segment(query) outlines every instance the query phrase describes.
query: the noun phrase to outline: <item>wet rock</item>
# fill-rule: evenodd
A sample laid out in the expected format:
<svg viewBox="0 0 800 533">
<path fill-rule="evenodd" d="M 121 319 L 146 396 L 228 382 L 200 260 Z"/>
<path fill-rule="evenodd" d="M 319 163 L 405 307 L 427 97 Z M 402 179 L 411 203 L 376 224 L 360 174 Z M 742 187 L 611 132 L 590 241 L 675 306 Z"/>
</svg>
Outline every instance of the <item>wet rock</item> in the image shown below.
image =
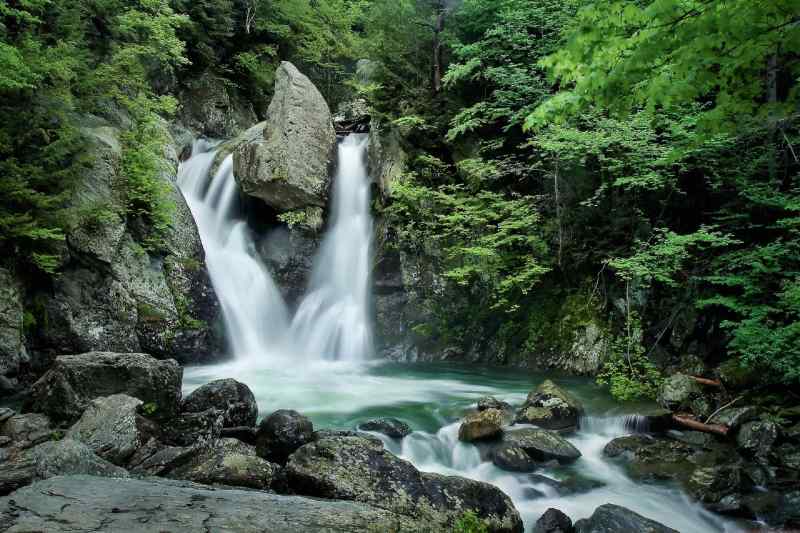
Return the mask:
<svg viewBox="0 0 800 533">
<path fill-rule="evenodd" d="M 395 439 L 401 439 L 409 435 L 412 431 L 410 426 L 404 422 L 395 418 L 382 418 L 378 419 L 374 419 L 364 422 L 358 428 L 364 431 L 371 431 L 381 433 Z"/>
<path fill-rule="evenodd" d="M 682 481 L 688 479 L 695 467 L 694 463 L 689 460 L 695 452 L 695 448 L 684 443 L 663 439 L 657 439 L 649 435 L 637 434 L 616 438 L 609 442 L 604 449 L 604 453 L 607 457 L 620 458 L 626 462 L 628 473 L 635 479 L 643 481 L 658 480 L 678 480 Z"/>
<path fill-rule="evenodd" d="M 580 417 L 584 412 L 581 404 L 576 398 L 549 380 L 547 380 L 529 394 L 525 403 L 517 413 L 515 422 L 535 425 L 547 429 L 573 429 L 578 427 Z"/>
<path fill-rule="evenodd" d="M 692 402 L 702 397 L 703 392 L 700 386 L 695 380 L 688 376 L 683 374 L 675 374 L 665 380 L 659 390 L 658 397 L 658 403 L 664 408 L 672 411 L 687 410 L 691 410 Z"/>
<path fill-rule="evenodd" d="M 234 439 L 219 439 L 210 446 L 195 450 L 188 462 L 168 472 L 167 477 L 193 481 L 200 483 L 247 487 L 255 489 L 269 489 L 280 467 L 257 456 L 255 447 L 243 443 Z"/>
<path fill-rule="evenodd" d="M 540 461 L 556 460 L 561 463 L 570 463 L 581 457 L 581 452 L 555 431 L 536 428 L 526 428 L 517 430 L 508 431 L 503 434 L 502 444 L 523 449 L 533 460 Z"/>
<path fill-rule="evenodd" d="M 724 409 L 715 415 L 710 419 L 709 423 L 727 426 L 732 430 L 736 430 L 745 423 L 753 420 L 758 417 L 758 409 L 751 406 L 746 406 L 742 407 L 732 407 Z"/>
<path fill-rule="evenodd" d="M 667 433 L 668 437 L 677 441 L 699 448 L 709 448 L 713 447 L 716 441 L 711 434 L 695 431 L 682 431 L 672 430 Z"/>
<path fill-rule="evenodd" d="M 22 286 L 9 270 L 0 267 L 0 375 L 8 380 L 8 386 L 0 389 L 0 396 L 12 393 L 16 390 L 17 378 L 30 361 L 26 350 L 23 329 L 24 312 L 23 301 L 24 294 Z"/>
<path fill-rule="evenodd" d="M 6 437 L 10 440 L 10 444 L 17 448 L 29 448 L 50 439 L 53 433 L 50 419 L 45 415 L 37 413 L 26 413 L 28 414 L 15 415 L 7 419 L 0 428 L 0 436 Z"/>
<path fill-rule="evenodd" d="M 477 403 L 477 411 L 484 411 L 490 409 L 494 409 L 506 412 L 512 411 L 513 407 L 507 402 L 501 401 L 496 398 L 492 396 L 487 396 L 479 399 Z"/>
<path fill-rule="evenodd" d="M 528 478 L 532 483 L 546 487 L 554 491 L 558 496 L 567 496 L 586 493 L 605 486 L 605 483 L 594 479 L 585 477 L 578 475 L 570 475 L 560 480 L 558 480 L 539 474 L 533 474 Z"/>
<path fill-rule="evenodd" d="M 167 532 L 184 533 L 233 531 L 240 532 L 267 531 L 271 533 L 314 533 L 321 532 L 362 533 L 366 531 L 387 531 L 420 532 L 429 530 L 424 518 L 413 518 L 361 503 L 319 500 L 294 496 L 284 496 L 254 490 L 234 489 L 220 490 L 188 482 L 162 479 L 111 479 L 89 476 L 63 476 L 37 483 L 0 500 L 0 528 L 10 532 L 43 531 L 50 533 L 86 533 L 100 531 L 135 533 Z"/>
<path fill-rule="evenodd" d="M 715 466 L 711 467 L 698 468 L 692 474 L 689 480 L 687 487 L 692 496 L 696 499 L 707 504 L 720 502 L 726 496 L 737 493 L 742 487 L 743 483 L 741 467 L 733 466 Z"/>
<path fill-rule="evenodd" d="M 778 430 L 776 424 L 770 421 L 752 421 L 744 424 L 739 431 L 736 438 L 738 449 L 748 456 L 763 458 L 769 453 L 778 437 Z"/>
<path fill-rule="evenodd" d="M 311 206 L 325 207 L 329 185 L 329 167 L 334 151 L 336 140 L 329 109 L 325 100 L 310 80 L 296 69 L 291 63 L 283 62 L 276 72 L 275 92 L 267 113 L 267 120 L 248 134 L 253 140 L 238 145 L 233 152 L 234 172 L 244 192 L 249 195 L 261 199 L 278 211 L 288 211 Z"/>
<path fill-rule="evenodd" d="M 256 435 L 256 445 L 258 456 L 275 463 L 285 464 L 290 455 L 302 446 L 312 441 L 314 434 L 312 423 L 308 418 L 293 410 L 278 410 L 260 422 Z"/>
<path fill-rule="evenodd" d="M 5 495 L 12 491 L 38 480 L 46 479 L 54 476 L 70 474 L 89 474 L 101 476 L 123 477 L 128 475 L 125 470 L 114 465 L 97 456 L 87 447 L 83 444 L 70 439 L 45 442 L 27 450 L 20 450 L 13 453 L 4 461 L 0 463 L 0 494 Z"/>
<path fill-rule="evenodd" d="M 146 440 L 137 423 L 137 411 L 142 402 L 135 398 L 123 394 L 119 394 L 92 400 L 77 423 L 67 432 L 67 437 L 83 443 L 99 456 L 117 465 L 123 466 L 133 454 Z"/>
<path fill-rule="evenodd" d="M 492 452 L 492 463 L 500 469 L 513 472 L 532 472 L 540 468 L 541 462 L 534 460 L 523 448 L 515 446 L 504 445 L 499 447 Z"/>
<path fill-rule="evenodd" d="M 534 526 L 532 533 L 573 533 L 574 531 L 572 520 L 562 512 L 556 509 L 550 508 L 539 518 Z"/>
<path fill-rule="evenodd" d="M 182 413 L 169 421 L 163 428 L 163 438 L 166 443 L 177 446 L 196 446 L 201 447 L 209 445 L 219 438 L 222 431 L 224 416 L 223 412 L 217 409 L 212 408 L 196 413 Z"/>
<path fill-rule="evenodd" d="M 376 505 L 405 515 L 423 517 L 428 523 L 427 530 L 436 531 L 450 530 L 457 519 L 469 509 L 487 523 L 490 531 L 523 532 L 522 522 L 510 499 L 497 488 L 488 484 L 466 479 L 419 472 L 414 466 L 386 451 L 381 443 L 357 436 L 326 437 L 304 446 L 291 456 L 285 469 L 290 489 L 300 494 L 325 498 L 344 499 Z"/>
<path fill-rule="evenodd" d="M 496 437 L 501 434 L 504 420 L 503 412 L 497 409 L 488 409 L 469 414 L 465 417 L 459 429 L 458 439 L 465 442 L 472 442 Z"/>
<path fill-rule="evenodd" d="M 177 414 L 181 395 L 182 370 L 174 360 L 160 361 L 146 354 L 124 354 L 104 352 L 92 352 L 79 355 L 58 356 L 52 368 L 33 385 L 30 398 L 26 406 L 29 411 L 41 412 L 58 421 L 72 422 L 78 419 L 92 399 L 113 394 L 126 394 L 140 400 L 152 408 L 154 418 L 168 419 Z"/>
<path fill-rule="evenodd" d="M 611 504 L 606 504 L 597 508 L 590 518 L 577 521 L 574 525 L 575 533 L 678 533 L 677 531 L 655 521 L 642 516 L 626 508 Z"/>
<path fill-rule="evenodd" d="M 202 386 L 195 390 L 182 401 L 181 410 L 185 412 L 201 412 L 211 408 L 217 409 L 223 412 L 223 427 L 228 428 L 240 426 L 255 426 L 257 419 L 258 409 L 254 395 L 248 386 L 233 379 L 220 379 Z"/>
</svg>

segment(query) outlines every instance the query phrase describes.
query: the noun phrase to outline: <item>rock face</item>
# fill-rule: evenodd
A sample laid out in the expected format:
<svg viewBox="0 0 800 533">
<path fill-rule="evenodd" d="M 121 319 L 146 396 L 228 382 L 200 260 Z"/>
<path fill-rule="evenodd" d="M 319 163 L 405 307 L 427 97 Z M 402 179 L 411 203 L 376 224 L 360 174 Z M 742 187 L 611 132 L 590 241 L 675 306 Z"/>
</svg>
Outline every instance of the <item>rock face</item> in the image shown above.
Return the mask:
<svg viewBox="0 0 800 533">
<path fill-rule="evenodd" d="M 459 440 L 469 442 L 496 437 L 500 435 L 502 430 L 504 416 L 503 411 L 496 409 L 488 409 L 469 414 L 462 423 L 459 429 Z"/>
<path fill-rule="evenodd" d="M 94 453 L 114 464 L 123 465 L 144 442 L 144 437 L 137 424 L 137 409 L 142 404 L 141 400 L 122 394 L 117 394 L 92 400 L 77 423 L 67 432 L 67 437 L 87 445 Z"/>
<path fill-rule="evenodd" d="M 255 426 L 257 419 L 258 409 L 254 395 L 248 386 L 233 379 L 220 379 L 199 387 L 183 400 L 181 406 L 182 411 L 191 412 L 201 412 L 212 407 L 223 411 L 223 427 L 228 428 L 246 426 Z"/>
<path fill-rule="evenodd" d="M 45 415 L 37 413 L 28 413 L 9 417 L 0 427 L 0 436 L 7 438 L 12 446 L 22 449 L 30 447 L 50 439 L 52 434 L 51 423 L 50 419 Z"/>
<path fill-rule="evenodd" d="M 163 419 L 173 417 L 178 411 L 181 393 L 182 370 L 174 360 L 160 361 L 146 354 L 97 352 L 91 352 L 86 354 L 62 356 L 57 358 L 52 368 L 33 385 L 30 398 L 26 407 L 30 411 L 45 413 L 55 420 L 71 422 L 78 419 L 93 399 L 113 394 L 126 394 L 151 405 L 155 416 Z"/>
<path fill-rule="evenodd" d="M 448 531 L 463 513 L 470 510 L 488 523 L 490 531 L 523 532 L 522 522 L 510 499 L 494 486 L 476 481 L 419 472 L 409 463 L 396 457 L 384 449 L 381 442 L 357 436 L 342 435 L 325 437 L 304 446 L 292 454 L 286 467 L 286 475 L 290 489 L 300 494 L 326 498 L 343 499 L 372 504 L 409 516 L 428 521 L 428 531 Z"/>
<path fill-rule="evenodd" d="M 696 381 L 689 377 L 683 374 L 675 374 L 666 379 L 659 390 L 658 397 L 658 401 L 661 406 L 672 411 L 691 409 L 693 401 L 702 396 L 702 390 Z"/>
<path fill-rule="evenodd" d="M 220 139 L 233 137 L 257 121 L 256 115 L 251 105 L 222 79 L 217 77 L 212 72 L 206 72 L 190 81 L 182 92 L 179 99 L 181 103 L 178 113 L 178 118 L 184 126 L 197 133 L 212 138 Z"/>
<path fill-rule="evenodd" d="M 617 533 L 621 532 L 632 533 L 679 533 L 675 530 L 667 527 L 655 521 L 642 516 L 626 508 L 610 504 L 606 504 L 597 508 L 590 518 L 577 521 L 574 526 L 575 533 Z"/>
<path fill-rule="evenodd" d="M 69 202 L 78 215 L 67 229 L 64 263 L 51 291 L 34 294 L 43 303 L 36 327 L 34 348 L 43 354 L 52 355 L 93 351 L 146 352 L 164 358 L 173 357 L 183 362 L 206 360 L 218 355 L 220 342 L 214 328 L 220 316 L 220 307 L 209 279 L 200 238 L 188 207 L 175 184 L 177 161 L 166 154 L 161 162 L 167 170 L 159 175 L 175 209 L 173 225 L 165 232 L 156 249 L 146 250 L 143 245 L 150 229 L 146 221 L 127 213 L 124 171 L 120 129 L 97 117 L 88 116 L 83 119 L 82 131 L 89 141 L 92 164 L 79 181 Z M 166 124 L 161 124 L 165 137 L 169 141 Z"/>
<path fill-rule="evenodd" d="M 217 484 L 246 487 L 256 489 L 269 489 L 279 470 L 278 466 L 268 462 L 256 455 L 255 448 L 234 439 L 219 439 L 211 446 L 197 450 L 188 462 L 170 471 L 168 477 L 208 484 Z"/>
<path fill-rule="evenodd" d="M 0 268 L 0 397 L 15 390 L 19 373 L 24 370 L 29 361 L 23 333 L 24 312 L 22 286 L 8 270 Z"/>
<path fill-rule="evenodd" d="M 359 429 L 366 431 L 378 432 L 396 439 L 401 439 L 409 435 L 412 431 L 410 426 L 403 421 L 393 418 L 382 418 L 380 419 L 372 419 L 360 424 Z"/>
<path fill-rule="evenodd" d="M 367 531 L 427 532 L 425 520 L 414 519 L 372 506 L 354 502 L 326 501 L 290 496 L 283 496 L 252 490 L 219 490 L 187 482 L 151 479 L 113 479 L 79 475 L 56 477 L 17 491 L 7 498 L 0 499 L 0 529 L 8 533 L 43 531 L 50 533 L 86 533 L 104 530 L 131 533 L 150 533 L 156 531 L 167 531 L 171 533 L 267 531 L 271 533 L 316 533 L 322 531 L 335 531 L 345 533 L 361 533 Z"/>
<path fill-rule="evenodd" d="M 323 97 L 309 79 L 298 71 L 291 63 L 283 62 L 277 70 L 274 96 L 267 112 L 267 120 L 259 126 L 261 132 L 253 140 L 234 149 L 234 172 L 244 193 L 260 199 L 281 212 L 312 206 L 325 207 L 329 184 L 329 168 L 334 152 L 336 139 L 329 108 Z"/>
<path fill-rule="evenodd" d="M 0 494 L 4 495 L 18 488 L 29 484 L 35 481 L 66 474 L 89 474 L 97 476 L 123 477 L 127 476 L 127 472 L 95 455 L 90 449 L 83 444 L 70 439 L 66 439 L 59 441 L 52 441 L 43 443 L 33 448 L 12 454 L 8 459 L 0 464 Z"/>
<path fill-rule="evenodd" d="M 580 417 L 584 412 L 583 407 L 578 400 L 550 380 L 547 380 L 529 394 L 525 403 L 517 413 L 515 421 L 519 423 L 533 424 L 546 429 L 576 429 L 579 425 Z"/>
<path fill-rule="evenodd" d="M 314 435 L 313 426 L 310 420 L 296 411 L 288 410 L 278 410 L 260 422 L 256 435 L 256 442 L 257 452 L 259 456 L 275 463 L 284 464 L 292 453 L 299 448 L 312 440 Z"/>
</svg>

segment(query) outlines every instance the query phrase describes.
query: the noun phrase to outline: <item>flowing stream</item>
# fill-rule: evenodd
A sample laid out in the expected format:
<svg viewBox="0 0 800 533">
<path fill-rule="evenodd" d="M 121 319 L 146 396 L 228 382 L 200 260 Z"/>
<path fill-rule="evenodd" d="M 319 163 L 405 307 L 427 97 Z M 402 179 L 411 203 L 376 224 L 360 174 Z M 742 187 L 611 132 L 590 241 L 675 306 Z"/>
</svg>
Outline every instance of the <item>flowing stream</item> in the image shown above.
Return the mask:
<svg viewBox="0 0 800 533">
<path fill-rule="evenodd" d="M 493 395 L 517 406 L 545 377 L 522 372 L 449 365 L 403 365 L 368 360 L 373 348 L 370 327 L 370 253 L 372 225 L 365 155 L 367 136 L 353 134 L 340 142 L 338 171 L 334 183 L 330 224 L 315 263 L 308 291 L 293 318 L 256 250 L 253 237 L 239 205 L 239 192 L 230 155 L 210 174 L 217 154 L 214 142 L 196 140 L 192 157 L 181 165 L 178 181 L 197 222 L 205 250 L 209 273 L 221 302 L 231 350 L 236 359 L 227 364 L 186 368 L 184 387 L 187 392 L 214 379 L 230 377 L 246 383 L 254 392 L 262 415 L 280 408 L 295 409 L 310 417 L 317 428 L 351 429 L 371 417 L 396 417 L 409 423 L 415 432 L 400 441 L 381 436 L 389 450 L 415 464 L 420 470 L 459 475 L 496 484 L 512 498 L 528 529 L 549 506 L 561 509 L 574 519 L 588 517 L 599 504 L 612 503 L 622 505 L 685 533 L 738 531 L 736 526 L 702 509 L 671 484 L 641 484 L 629 479 L 622 467 L 602 456 L 603 447 L 612 439 L 627 433 L 623 424 L 625 412 L 589 379 L 563 378 L 558 382 L 580 397 L 589 414 L 580 431 L 568 438 L 584 455 L 574 464 L 536 472 L 546 478 L 503 471 L 481 458 L 478 447 L 458 442 L 458 421 L 480 396 Z M 548 478 L 572 487 L 569 494 L 560 493 Z"/>
</svg>

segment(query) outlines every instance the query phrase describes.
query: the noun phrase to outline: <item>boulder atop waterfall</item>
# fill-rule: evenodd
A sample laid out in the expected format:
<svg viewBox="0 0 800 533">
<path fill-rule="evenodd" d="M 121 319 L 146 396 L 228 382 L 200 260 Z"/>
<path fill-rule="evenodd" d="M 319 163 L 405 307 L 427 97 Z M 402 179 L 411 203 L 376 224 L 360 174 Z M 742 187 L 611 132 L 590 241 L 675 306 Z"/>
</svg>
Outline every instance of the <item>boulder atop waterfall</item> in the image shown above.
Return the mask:
<svg viewBox="0 0 800 533">
<path fill-rule="evenodd" d="M 529 394 L 525 403 L 518 412 L 515 421 L 519 423 L 533 424 L 546 429 L 574 429 L 578 427 L 580 418 L 584 412 L 583 407 L 579 401 L 569 393 L 558 386 L 550 380 L 547 380 Z"/>
<path fill-rule="evenodd" d="M 202 386 L 195 390 L 184 399 L 181 406 L 183 411 L 192 412 L 201 412 L 212 407 L 224 411 L 223 428 L 255 426 L 257 420 L 258 410 L 255 398 L 249 387 L 245 384 L 232 379 L 219 379 Z"/>
<path fill-rule="evenodd" d="M 234 172 L 244 193 L 260 199 L 281 212 L 312 206 L 325 207 L 329 185 L 329 171 L 335 147 L 336 138 L 328 105 L 313 83 L 291 63 L 282 62 L 276 73 L 275 91 L 265 122 L 248 131 L 245 140 L 233 148 Z"/>
<path fill-rule="evenodd" d="M 151 405 L 154 416 L 161 419 L 171 418 L 177 413 L 181 396 L 182 370 L 174 360 L 160 361 L 146 354 L 98 352 L 90 352 L 78 355 L 65 355 L 57 358 L 52 368 L 34 384 L 26 407 L 31 411 L 45 413 L 55 420 L 70 422 L 78 419 L 93 399 L 114 394 L 126 394 Z"/>
<path fill-rule="evenodd" d="M 310 496 L 349 500 L 374 505 L 408 516 L 425 519 L 428 523 L 427 531 L 451 531 L 454 523 L 467 511 L 472 511 L 487 524 L 489 532 L 523 532 L 522 522 L 510 498 L 493 485 L 463 478 L 420 472 L 410 463 L 395 456 L 386 450 L 380 441 L 353 435 L 335 435 L 321 438 L 302 447 L 291 455 L 286 467 L 287 481 L 290 489 L 296 493 Z"/>
</svg>

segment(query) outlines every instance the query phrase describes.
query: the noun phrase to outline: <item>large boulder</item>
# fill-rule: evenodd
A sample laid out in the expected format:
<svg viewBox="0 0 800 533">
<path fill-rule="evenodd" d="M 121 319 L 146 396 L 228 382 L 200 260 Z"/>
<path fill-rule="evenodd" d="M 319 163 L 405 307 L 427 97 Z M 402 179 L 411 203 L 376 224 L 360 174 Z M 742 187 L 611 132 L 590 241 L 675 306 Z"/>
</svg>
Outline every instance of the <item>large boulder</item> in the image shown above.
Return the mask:
<svg viewBox="0 0 800 533">
<path fill-rule="evenodd" d="M 693 461 L 696 450 L 693 446 L 686 443 L 669 439 L 657 438 L 643 434 L 638 434 L 615 438 L 604 447 L 604 455 L 613 458 L 618 458 L 623 461 L 630 475 L 635 479 L 641 481 L 668 480 L 687 481 L 696 466 Z"/>
<path fill-rule="evenodd" d="M 717 504 L 727 496 L 738 493 L 745 483 L 745 479 L 741 467 L 728 465 L 726 466 L 715 466 L 699 468 L 692 473 L 688 483 L 688 488 L 691 495 L 698 500 L 706 504 Z"/>
<path fill-rule="evenodd" d="M 678 533 L 677 531 L 655 521 L 642 516 L 626 508 L 611 504 L 606 504 L 597 508 L 589 519 L 578 520 L 574 525 L 575 533 Z"/>
<path fill-rule="evenodd" d="M 372 504 L 405 515 L 426 520 L 430 531 L 450 530 L 457 519 L 469 510 L 487 523 L 490 531 L 523 532 L 522 522 L 510 499 L 500 489 L 488 484 L 466 479 L 419 472 L 414 466 L 388 452 L 379 441 L 358 436 L 342 435 L 325 437 L 304 446 L 292 454 L 286 467 L 286 475 L 290 489 L 299 494 L 324 498 L 343 499 Z"/>
<path fill-rule="evenodd" d="M 284 464 L 292 453 L 302 446 L 312 441 L 314 437 L 313 424 L 308 418 L 293 410 L 278 410 L 261 421 L 257 429 L 256 438 L 257 453 L 261 457 L 275 463 Z"/>
<path fill-rule="evenodd" d="M 284 61 L 277 70 L 274 95 L 267 113 L 267 120 L 250 133 L 251 141 L 240 144 L 233 152 L 235 174 L 244 193 L 262 200 L 277 210 L 283 212 L 311 206 L 325 207 L 328 195 L 330 166 L 334 153 L 336 138 L 328 105 L 313 83 L 290 63 Z"/>
<path fill-rule="evenodd" d="M 210 445 L 220 437 L 223 429 L 224 413 L 220 409 L 210 408 L 200 412 L 183 412 L 171 419 L 162 429 L 162 440 L 168 444 L 178 446 L 195 446 L 202 447 Z"/>
<path fill-rule="evenodd" d="M 196 389 L 183 400 L 181 406 L 183 412 L 201 412 L 212 407 L 223 411 L 223 427 L 228 428 L 247 426 L 255 426 L 257 420 L 258 410 L 255 397 L 249 387 L 245 384 L 232 379 L 221 379 L 209 383 Z"/>
<path fill-rule="evenodd" d="M 255 448 L 234 439 L 218 439 L 213 445 L 202 448 L 196 448 L 190 459 L 185 463 L 170 471 L 167 476 L 176 479 L 183 479 L 208 484 L 216 484 L 247 487 L 255 489 L 269 489 L 280 468 L 257 456 Z"/>
<path fill-rule="evenodd" d="M 736 439 L 738 447 L 744 454 L 758 459 L 763 460 L 771 450 L 778 437 L 778 430 L 777 426 L 774 422 L 766 420 L 746 422 L 738 432 Z"/>
<path fill-rule="evenodd" d="M 18 488 L 29 484 L 35 481 L 66 474 L 89 474 L 99 476 L 124 477 L 128 475 L 124 469 L 120 468 L 97 456 L 86 445 L 70 439 L 66 439 L 58 441 L 48 441 L 26 450 L 20 450 L 13 453 L 4 461 L 0 463 L 0 494 L 4 495 Z"/>
<path fill-rule="evenodd" d="M 112 463 L 123 466 L 133 454 L 145 441 L 147 437 L 141 430 L 137 421 L 137 411 L 142 401 L 122 393 L 92 400 L 77 423 L 73 425 L 66 436 L 86 445 L 96 454 Z"/>
<path fill-rule="evenodd" d="M 28 363 L 29 359 L 25 346 L 25 340 L 23 331 L 24 313 L 22 288 L 18 281 L 8 270 L 0 268 L 0 396 L 15 392 L 18 376 L 25 368 Z"/>
<path fill-rule="evenodd" d="M 498 409 L 488 409 L 467 415 L 463 421 L 459 429 L 459 440 L 466 442 L 470 442 L 498 437 L 502 433 L 502 429 L 504 421 L 504 412 Z"/>
<path fill-rule="evenodd" d="M 58 356 L 52 368 L 33 385 L 30 397 L 26 406 L 28 410 L 47 414 L 56 421 L 72 422 L 78 419 L 93 399 L 114 394 L 126 394 L 142 401 L 154 417 L 161 419 L 172 418 L 177 414 L 181 398 L 182 368 L 173 360 L 160 361 L 146 354 L 97 352 L 76 355 Z"/>
<path fill-rule="evenodd" d="M 547 429 L 556 429 L 560 430 L 575 429 L 579 426 L 580 418 L 584 412 L 582 404 L 573 396 L 550 380 L 547 380 L 529 394 L 524 404 L 517 414 L 515 421 L 519 423 L 532 424 Z"/>
<path fill-rule="evenodd" d="M 150 533 L 156 531 L 175 533 L 217 532 L 221 531 L 240 532 L 267 531 L 271 533 L 316 533 L 322 531 L 349 533 L 362 533 L 366 531 L 393 531 L 405 533 L 430 531 L 424 520 L 411 518 L 373 506 L 354 502 L 328 501 L 292 496 L 283 496 L 260 491 L 237 489 L 219 490 L 189 482 L 160 479 L 111 479 L 82 475 L 53 478 L 19 490 L 8 497 L 0 499 L 0 529 L 9 533 L 44 531 L 51 533 L 85 533 L 103 531 L 134 533 Z"/>
<path fill-rule="evenodd" d="M 504 433 L 501 446 L 518 448 L 522 450 L 533 459 L 540 462 L 554 460 L 560 463 L 571 463 L 582 456 L 579 450 L 555 431 L 536 428 L 525 428 Z"/>
</svg>

